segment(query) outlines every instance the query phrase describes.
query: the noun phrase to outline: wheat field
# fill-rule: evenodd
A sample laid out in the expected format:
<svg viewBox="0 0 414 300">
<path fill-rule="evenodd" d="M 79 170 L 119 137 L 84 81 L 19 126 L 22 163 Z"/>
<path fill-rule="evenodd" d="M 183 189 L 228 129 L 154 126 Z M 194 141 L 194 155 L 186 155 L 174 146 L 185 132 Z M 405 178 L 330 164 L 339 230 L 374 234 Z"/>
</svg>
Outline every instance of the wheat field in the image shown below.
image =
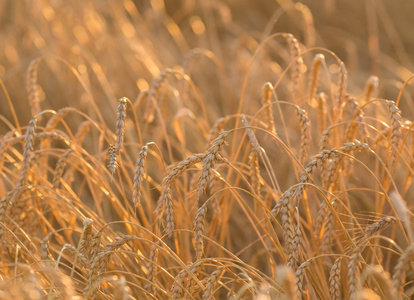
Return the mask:
<svg viewBox="0 0 414 300">
<path fill-rule="evenodd" d="M 412 225 L 414 160 L 413 98 L 414 40 L 410 30 L 414 25 L 409 14 L 414 8 L 410 1 L 366 1 L 220 0 L 208 1 L 186 0 L 84 0 L 4 0 L 0 2 L 0 128 L 1 132 L 0 149 L 0 299 L 304 299 L 411 299 L 414 294 L 414 234 Z"/>
</svg>

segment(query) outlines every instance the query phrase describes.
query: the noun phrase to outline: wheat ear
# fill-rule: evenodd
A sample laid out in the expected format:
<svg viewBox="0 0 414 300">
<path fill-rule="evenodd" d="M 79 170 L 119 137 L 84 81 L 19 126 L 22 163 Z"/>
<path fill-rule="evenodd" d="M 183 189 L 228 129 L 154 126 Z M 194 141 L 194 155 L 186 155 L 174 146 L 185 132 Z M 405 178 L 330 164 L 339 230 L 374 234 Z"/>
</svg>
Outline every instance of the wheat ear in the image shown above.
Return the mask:
<svg viewBox="0 0 414 300">
<path fill-rule="evenodd" d="M 158 254 L 159 252 L 157 244 L 154 243 L 151 247 L 150 252 L 148 259 L 148 268 L 147 275 L 146 277 L 148 282 L 145 286 L 145 290 L 149 291 L 150 292 L 155 293 L 156 289 L 155 287 L 156 283 L 157 268 Z"/>
<path fill-rule="evenodd" d="M 397 218 L 393 217 L 389 217 L 387 216 L 380 219 L 376 222 L 370 225 L 366 228 L 364 232 L 365 238 L 368 238 L 383 230 L 385 228 L 393 224 L 397 223 Z"/>
<path fill-rule="evenodd" d="M 46 260 L 50 258 L 51 258 L 50 249 L 49 240 L 50 236 L 48 234 L 46 237 L 42 239 L 40 247 L 41 253 L 41 258 L 42 260 Z"/>
<path fill-rule="evenodd" d="M 203 160 L 208 155 L 203 153 L 201 154 L 197 154 L 193 156 L 189 157 L 175 166 L 172 170 L 163 180 L 161 184 L 161 194 L 158 200 L 157 207 L 155 212 L 157 217 L 161 217 L 165 209 L 167 209 L 167 233 L 170 238 L 174 229 L 174 216 L 172 198 L 171 191 L 171 187 L 174 183 L 177 178 L 181 176 L 184 172 L 193 166 L 197 163 Z"/>
<path fill-rule="evenodd" d="M 401 140 L 401 113 L 400 109 L 396 106 L 394 101 L 386 100 L 386 103 L 391 114 L 391 151 L 390 160 L 389 158 L 390 166 L 394 164 L 398 155 L 399 147 Z"/>
<path fill-rule="evenodd" d="M 262 90 L 262 106 L 265 107 L 264 110 L 264 117 L 263 115 L 264 120 L 263 120 L 266 125 L 266 129 L 270 131 L 275 134 L 277 134 L 276 132 L 276 128 L 274 122 L 273 111 L 271 101 L 272 96 L 273 92 L 273 87 L 271 83 L 270 82 L 266 82 L 263 87 Z"/>
<path fill-rule="evenodd" d="M 405 274 L 405 270 L 409 265 L 410 261 L 414 258 L 414 244 L 411 244 L 411 245 L 407 247 L 399 258 L 396 265 L 395 265 L 392 277 L 393 283 L 394 281 L 394 286 L 397 291 L 398 295 L 402 295 L 403 291 L 403 282 Z"/>
<path fill-rule="evenodd" d="M 74 264 L 78 261 L 80 266 L 85 268 L 88 267 L 89 263 L 86 257 L 81 253 L 77 252 L 77 251 L 76 247 L 70 244 L 65 244 L 63 247 L 62 252 L 70 256 L 73 261 Z M 76 262 L 75 261 L 76 258 Z"/>
<path fill-rule="evenodd" d="M 295 285 L 297 290 L 296 291 L 297 298 L 298 300 L 302 300 L 303 298 L 303 294 L 302 294 L 304 287 L 304 278 L 306 274 L 306 269 L 307 269 L 309 265 L 309 261 L 305 261 L 299 266 L 295 274 Z"/>
<path fill-rule="evenodd" d="M 59 187 L 60 180 L 62 176 L 69 156 L 72 152 L 72 149 L 68 149 L 59 159 L 56 165 L 53 176 L 52 185 L 53 188 L 56 189 Z"/>
<path fill-rule="evenodd" d="M 22 164 L 17 181 L 15 189 L 15 192 L 12 193 L 12 197 L 9 202 L 14 203 L 14 208 L 11 213 L 11 218 L 16 220 L 16 217 L 20 215 L 24 208 L 25 200 L 23 197 L 20 197 L 23 192 L 21 188 L 25 185 L 28 184 L 28 180 L 31 166 L 33 165 L 32 153 L 34 149 L 34 143 L 36 124 L 37 118 L 30 120 L 26 133 L 25 138 L 25 142 L 23 152 L 23 159 Z"/>
<path fill-rule="evenodd" d="M 128 288 L 126 280 L 124 276 L 120 276 L 122 277 L 116 279 L 113 283 L 114 287 L 114 292 L 113 299 L 116 300 L 126 300 L 131 299 L 129 292 L 130 289 Z"/>
<path fill-rule="evenodd" d="M 226 268 L 227 267 L 223 266 L 218 268 L 209 276 L 207 283 L 202 295 L 202 299 L 205 300 L 209 300 L 213 299 L 213 294 L 214 288 L 216 284 L 220 279 L 224 273 Z"/>
<path fill-rule="evenodd" d="M 330 296 L 331 300 L 338 300 L 342 299 L 341 296 L 341 270 L 342 258 L 344 257 L 340 257 L 335 260 L 335 261 L 330 271 L 329 278 L 329 288 Z"/>
<path fill-rule="evenodd" d="M 197 189 L 198 200 L 204 192 L 213 169 L 215 164 L 219 160 L 221 160 L 221 156 L 220 152 L 222 151 L 223 147 L 226 142 L 226 138 L 230 132 L 224 131 L 213 141 L 211 147 L 207 150 L 206 155 L 202 162 L 203 166 L 200 177 L 199 182 Z"/>
<path fill-rule="evenodd" d="M 308 98 L 309 96 L 309 102 L 313 102 L 312 101 L 316 96 L 319 79 L 320 69 L 325 60 L 325 56 L 322 54 L 316 54 L 313 61 L 311 69 L 309 83 L 310 81 L 309 89 L 309 93 Z"/>
<path fill-rule="evenodd" d="M 225 164 L 221 163 L 222 164 L 218 164 L 216 168 L 216 172 L 215 176 L 212 177 L 209 183 L 209 187 L 212 197 L 211 200 L 210 199 L 214 214 L 219 215 L 221 212 L 220 201 L 222 197 L 222 194 L 217 194 L 221 187 L 222 187 L 221 182 L 221 174 L 223 171 Z"/>
<path fill-rule="evenodd" d="M 327 111 L 326 100 L 326 96 L 324 93 L 320 93 L 316 95 L 317 105 L 317 124 L 318 128 L 321 133 L 326 129 L 327 125 Z"/>
<path fill-rule="evenodd" d="M 307 155 L 310 148 L 310 142 L 311 138 L 310 129 L 310 121 L 308 117 L 307 112 L 303 109 L 297 109 L 297 113 L 299 117 L 300 121 L 301 139 L 300 151 L 299 156 L 299 161 L 300 161 L 302 165 L 304 165 L 307 158 Z"/>
<path fill-rule="evenodd" d="M 367 103 L 372 98 L 377 96 L 378 88 L 379 84 L 379 80 L 377 76 L 371 75 L 367 81 L 365 86 L 364 95 L 364 99 Z"/>
<path fill-rule="evenodd" d="M 288 253 L 294 250 L 295 244 L 296 233 L 295 232 L 294 222 L 292 218 L 292 208 L 297 207 L 300 199 L 302 196 L 305 188 L 304 184 L 309 182 L 311 175 L 317 167 L 322 165 L 326 160 L 341 156 L 341 153 L 348 153 L 357 150 L 365 150 L 369 149 L 369 145 L 356 140 L 352 143 L 346 143 L 337 150 L 335 148 L 331 150 L 325 150 L 321 153 L 315 156 L 313 160 L 305 166 L 305 171 L 301 175 L 299 184 L 292 187 L 287 190 L 272 210 L 270 215 L 274 217 L 281 212 L 281 224 L 284 230 L 284 236 Z"/>
<path fill-rule="evenodd" d="M 279 299 L 282 299 L 297 300 L 297 288 L 295 285 L 295 277 L 293 271 L 292 273 L 292 269 L 286 266 L 283 266 L 279 268 L 278 267 L 276 275 L 277 283 L 282 289 L 284 293 Z"/>
<path fill-rule="evenodd" d="M 125 128 L 125 123 L 127 108 L 127 103 L 129 100 L 125 97 L 119 98 L 119 103 L 117 108 L 116 125 L 115 123 L 116 133 L 115 131 L 116 137 L 115 146 L 110 146 L 109 151 L 109 161 L 108 168 L 111 174 L 114 173 L 118 165 L 117 160 L 122 151 L 123 147 L 124 136 Z"/>
<path fill-rule="evenodd" d="M 108 155 L 109 157 L 107 167 L 110 173 L 113 174 L 115 171 L 118 165 L 117 159 L 118 159 L 116 152 L 116 150 L 115 145 L 110 145 L 108 149 Z"/>
<path fill-rule="evenodd" d="M 154 118 L 154 114 L 156 106 L 156 98 L 160 91 L 170 71 L 166 70 L 160 73 L 158 77 L 155 78 L 148 93 L 148 97 L 147 104 L 146 109 L 145 107 L 144 120 L 148 123 L 149 123 L 153 122 Z"/>
<path fill-rule="evenodd" d="M 330 209 L 328 209 L 325 217 L 324 226 L 324 230 L 322 239 L 321 252 L 322 253 L 329 253 L 331 250 L 331 242 L 334 231 L 335 219 L 334 215 Z M 337 201 L 333 200 L 331 204 L 332 204 L 332 208 L 335 209 L 337 208 Z"/>
<path fill-rule="evenodd" d="M 260 172 L 257 151 L 255 148 L 252 148 L 250 152 L 248 160 L 249 172 L 251 183 L 251 184 L 253 191 L 256 195 L 260 195 Z"/>
<path fill-rule="evenodd" d="M 136 206 L 140 204 L 142 194 L 141 192 L 142 182 L 145 170 L 146 157 L 147 157 L 148 144 L 147 144 L 142 147 L 135 165 L 135 173 L 133 181 L 133 201 L 134 207 L 138 207 Z"/>
<path fill-rule="evenodd" d="M 299 80 L 301 69 L 300 71 L 302 64 L 303 66 L 303 61 L 301 55 L 299 44 L 296 38 L 291 34 L 287 34 L 286 37 L 290 50 L 292 61 L 294 61 L 292 69 L 292 90 L 294 93 L 298 92 Z"/>
<path fill-rule="evenodd" d="M 85 256 L 87 255 L 92 244 L 93 238 L 92 232 L 93 230 L 93 220 L 89 218 L 84 219 L 83 228 L 78 248 L 79 249 L 79 253 Z"/>
<path fill-rule="evenodd" d="M 344 63 L 341 61 L 339 65 L 339 74 L 338 87 L 336 95 L 336 107 L 335 112 L 337 115 L 336 119 L 337 121 L 341 120 L 342 113 L 343 107 L 345 103 L 346 98 L 347 82 L 347 70 Z"/>
<path fill-rule="evenodd" d="M 170 291 L 171 299 L 181 299 L 185 296 L 185 291 L 190 292 L 196 283 L 193 277 L 188 274 L 186 269 L 182 269 L 179 273 L 175 278 L 172 286 Z M 187 267 L 188 271 L 196 276 L 197 278 L 203 266 L 203 260 L 199 260 L 191 264 Z"/>
<path fill-rule="evenodd" d="M 86 298 L 96 297 L 97 293 L 97 288 L 98 290 L 100 280 L 99 279 L 100 274 L 104 272 L 109 260 L 112 253 L 119 248 L 133 239 L 134 237 L 130 235 L 126 235 L 121 237 L 116 237 L 114 242 L 111 243 L 106 246 L 104 251 L 96 255 L 91 262 L 90 269 L 88 275 L 88 283 L 83 292 L 83 296 Z"/>
<path fill-rule="evenodd" d="M 352 252 L 350 258 L 348 272 L 348 277 L 349 295 L 349 299 L 355 299 L 356 295 L 357 295 L 361 288 L 359 285 L 359 247 Z"/>
<path fill-rule="evenodd" d="M 41 112 L 40 105 L 40 100 L 38 88 L 37 83 L 37 74 L 39 63 L 41 62 L 41 58 L 37 58 L 37 59 L 31 61 L 31 62 L 27 71 L 26 80 L 26 87 L 28 95 L 31 111 L 32 117 L 36 115 Z"/>
<path fill-rule="evenodd" d="M 204 245 L 203 236 L 205 224 L 205 219 L 207 211 L 207 207 L 206 205 L 202 205 L 198 210 L 195 220 L 194 224 L 194 228 L 195 236 L 194 240 L 196 255 L 196 261 L 201 259 L 203 257 L 204 251 Z"/>
</svg>

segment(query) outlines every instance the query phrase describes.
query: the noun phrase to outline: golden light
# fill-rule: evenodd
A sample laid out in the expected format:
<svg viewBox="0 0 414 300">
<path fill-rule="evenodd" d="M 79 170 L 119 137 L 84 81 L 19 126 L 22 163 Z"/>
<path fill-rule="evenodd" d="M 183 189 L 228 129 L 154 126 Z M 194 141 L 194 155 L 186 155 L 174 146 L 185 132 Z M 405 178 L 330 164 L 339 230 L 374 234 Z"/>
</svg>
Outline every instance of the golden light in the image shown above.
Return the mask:
<svg viewBox="0 0 414 300">
<path fill-rule="evenodd" d="M 189 21 L 192 29 L 195 34 L 200 35 L 204 34 L 205 30 L 205 26 L 202 20 L 197 16 L 192 16 Z"/>
</svg>

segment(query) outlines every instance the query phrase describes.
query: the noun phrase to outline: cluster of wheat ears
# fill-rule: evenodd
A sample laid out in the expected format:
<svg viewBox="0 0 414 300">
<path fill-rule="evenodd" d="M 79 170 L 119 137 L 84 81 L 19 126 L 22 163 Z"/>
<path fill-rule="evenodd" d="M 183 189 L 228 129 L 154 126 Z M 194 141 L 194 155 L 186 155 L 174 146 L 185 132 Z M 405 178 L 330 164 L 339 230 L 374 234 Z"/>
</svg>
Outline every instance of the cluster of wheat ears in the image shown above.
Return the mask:
<svg viewBox="0 0 414 300">
<path fill-rule="evenodd" d="M 305 5 L 287 1 L 275 13 L 262 33 L 243 31 L 231 17 L 232 5 L 217 0 L 208 5 L 185 0 L 173 14 L 163 1 L 104 1 L 100 4 L 90 1 L 68 4 L 63 1 L 5 1 L 2 7 L 14 17 L 0 60 L 1 87 L 0 192 L 0 299 L 377 299 L 405 299 L 414 295 L 414 239 L 409 202 L 414 194 L 414 129 L 409 117 L 411 104 L 404 104 L 409 79 L 392 91 L 393 101 L 381 97 L 381 79 L 372 75 L 353 81 L 346 64 L 331 50 L 313 47 L 317 40 L 311 12 Z M 284 14 L 298 21 L 293 30 L 300 33 L 301 37 L 275 31 L 276 19 Z M 22 9 L 29 11 L 32 27 L 24 28 L 24 20 L 16 17 Z M 21 88 L 25 77 L 26 91 Z"/>
</svg>

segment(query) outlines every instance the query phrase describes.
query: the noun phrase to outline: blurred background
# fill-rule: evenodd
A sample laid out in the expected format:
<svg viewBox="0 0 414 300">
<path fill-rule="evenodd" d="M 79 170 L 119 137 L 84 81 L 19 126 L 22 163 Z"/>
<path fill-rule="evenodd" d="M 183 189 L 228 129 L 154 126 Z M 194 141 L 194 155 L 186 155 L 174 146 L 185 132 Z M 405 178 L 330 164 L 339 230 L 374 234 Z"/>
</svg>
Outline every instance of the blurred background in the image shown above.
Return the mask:
<svg viewBox="0 0 414 300">
<path fill-rule="evenodd" d="M 125 96 L 135 100 L 141 91 L 149 88 L 154 80 L 163 70 L 184 65 L 193 48 L 211 50 L 210 54 L 197 56 L 197 67 L 192 72 L 192 77 L 199 87 L 200 92 L 213 108 L 213 118 L 233 111 L 238 100 L 248 63 L 254 52 L 267 37 L 276 32 L 291 32 L 301 44 L 302 50 L 322 47 L 331 50 L 346 64 L 349 74 L 349 87 L 356 93 L 362 90 L 369 75 L 380 76 L 380 89 L 382 97 L 396 98 L 403 82 L 411 76 L 413 68 L 414 37 L 409 29 L 413 27 L 414 1 L 393 1 L 374 0 L 352 1 L 319 0 L 302 2 L 289 0 L 226 0 L 201 1 L 189 0 L 165 1 L 160 0 L 124 1 L 88 0 L 25 0 L 21 1 L 1 0 L 0 5 L 0 77 L 17 108 L 24 108 L 27 103 L 26 72 L 31 62 L 38 57 L 43 57 L 38 70 L 38 85 L 42 108 L 58 109 L 76 103 L 76 107 L 84 111 L 89 110 L 84 90 L 74 72 L 83 80 L 97 102 L 102 103 L 102 109 L 107 109 L 110 118 L 116 106 L 116 99 Z M 274 82 L 287 64 L 289 56 L 282 41 L 267 43 L 263 58 L 257 58 L 260 68 L 251 70 L 252 78 L 253 96 L 265 81 Z M 4 106 L 5 96 L 0 93 L 1 114 L 10 120 L 10 113 Z M 31 116 L 28 110 L 23 109 L 19 113 L 22 122 L 27 122 Z M 317 49 L 304 55 L 305 60 L 311 61 Z M 221 75 L 217 76 L 217 67 L 211 68 L 212 59 L 219 67 Z M 413 108 L 406 102 L 401 103 L 403 110 Z M 224 83 L 228 86 L 225 94 L 221 87 Z M 338 71 L 332 64 L 332 74 Z M 408 91 L 405 96 L 411 102 Z"/>
</svg>

